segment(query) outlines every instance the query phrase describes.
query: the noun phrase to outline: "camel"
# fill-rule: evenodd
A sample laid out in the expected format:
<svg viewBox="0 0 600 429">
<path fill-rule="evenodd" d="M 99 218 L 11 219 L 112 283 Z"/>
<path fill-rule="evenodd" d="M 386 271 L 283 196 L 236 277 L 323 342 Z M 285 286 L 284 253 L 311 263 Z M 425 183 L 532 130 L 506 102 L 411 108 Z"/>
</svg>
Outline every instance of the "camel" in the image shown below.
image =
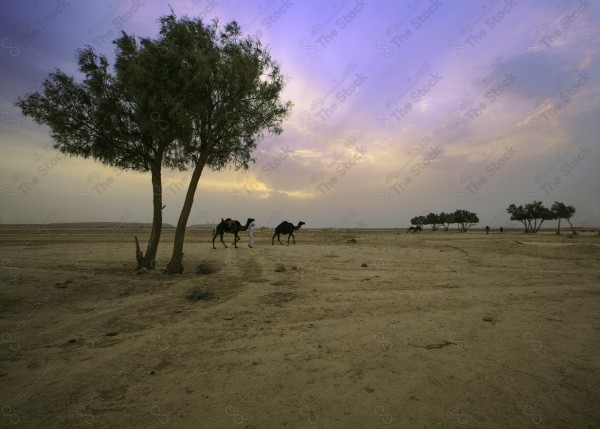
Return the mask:
<svg viewBox="0 0 600 429">
<path fill-rule="evenodd" d="M 422 229 L 421 225 L 416 225 L 418 226 L 412 226 L 408 228 L 407 233 L 411 233 L 420 232 Z"/>
<path fill-rule="evenodd" d="M 305 222 L 300 221 L 296 227 L 291 222 L 284 221 L 275 228 L 275 232 L 272 239 L 272 245 L 274 245 L 274 240 L 276 236 L 280 244 L 283 245 L 283 244 L 280 240 L 280 234 L 288 234 L 288 246 L 289 244 L 289 240 L 291 236 L 293 240 L 293 244 L 295 244 L 295 237 L 292 231 L 297 231 L 303 225 L 305 225 Z"/>
<path fill-rule="evenodd" d="M 216 248 L 214 243 L 217 236 L 220 235 L 220 240 L 226 248 L 228 247 L 223 240 L 223 234 L 226 233 L 234 234 L 234 247 L 237 248 L 237 243 L 240 239 L 238 235 L 239 232 L 247 230 L 251 223 L 256 220 L 252 218 L 248 218 L 246 225 L 242 226 L 240 222 L 236 220 L 232 220 L 229 218 L 226 219 L 221 219 L 221 222 L 217 225 L 213 231 L 213 237 L 212 241 L 213 245 L 213 249 L 217 249 Z"/>
</svg>

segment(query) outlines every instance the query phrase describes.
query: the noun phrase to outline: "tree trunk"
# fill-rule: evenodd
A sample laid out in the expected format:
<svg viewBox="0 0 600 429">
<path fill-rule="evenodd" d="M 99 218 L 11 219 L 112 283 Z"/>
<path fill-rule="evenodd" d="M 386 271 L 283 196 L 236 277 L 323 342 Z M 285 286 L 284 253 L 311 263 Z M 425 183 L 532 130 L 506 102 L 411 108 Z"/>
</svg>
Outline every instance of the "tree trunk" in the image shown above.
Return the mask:
<svg viewBox="0 0 600 429">
<path fill-rule="evenodd" d="M 559 235 L 560 235 L 560 227 L 561 219 L 559 216 L 558 221 L 557 231 L 556 234 Z"/>
<path fill-rule="evenodd" d="M 143 253 L 140 248 L 139 242 L 137 236 L 134 236 L 136 245 L 136 256 L 137 264 L 136 271 L 144 267 L 144 258 Z"/>
<path fill-rule="evenodd" d="M 153 193 L 153 218 L 151 232 L 144 258 L 144 266 L 148 269 L 154 269 L 157 251 L 162 229 L 162 188 L 161 169 L 160 164 L 151 168 Z"/>
<path fill-rule="evenodd" d="M 167 266 L 167 272 L 170 274 L 178 274 L 183 272 L 183 267 L 182 263 L 183 259 L 183 248 L 186 229 L 187 224 L 192 208 L 195 194 L 200 177 L 206 161 L 205 157 L 201 157 L 196 163 L 187 191 L 185 200 L 177 225 L 171 259 Z"/>
<path fill-rule="evenodd" d="M 537 233 L 541 227 L 544 221 L 544 219 L 541 219 L 539 225 L 537 225 L 537 219 L 536 222 L 536 228 L 534 232 Z"/>
<path fill-rule="evenodd" d="M 566 218 L 566 219 L 568 222 L 571 228 L 572 233 L 573 235 L 577 235 L 577 233 L 572 224 L 570 220 L 570 218 Z"/>
</svg>

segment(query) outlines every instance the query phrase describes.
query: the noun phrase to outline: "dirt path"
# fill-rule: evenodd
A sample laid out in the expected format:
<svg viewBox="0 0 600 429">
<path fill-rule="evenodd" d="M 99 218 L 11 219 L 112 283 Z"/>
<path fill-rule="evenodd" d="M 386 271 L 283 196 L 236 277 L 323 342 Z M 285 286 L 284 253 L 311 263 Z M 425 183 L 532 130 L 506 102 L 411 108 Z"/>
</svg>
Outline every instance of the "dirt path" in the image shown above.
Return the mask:
<svg viewBox="0 0 600 429">
<path fill-rule="evenodd" d="M 54 230 L 42 232 L 2 228 L 0 232 L 1 282 L 1 425 L 32 427 L 165 427 L 387 427 L 596 427 L 600 422 L 600 344 L 598 340 L 600 301 L 599 238 L 591 233 L 574 238 L 513 233 L 491 236 L 476 232 L 465 234 L 303 230 L 296 234 L 297 245 L 271 246 L 269 232 L 257 233 L 255 249 L 248 249 L 246 236 L 237 248 L 212 250 L 210 232 L 194 230 L 187 235 L 183 275 L 170 277 L 155 273 L 133 275 L 133 231 Z M 193 271 L 200 261 L 211 261 L 220 271 L 200 276 Z M 172 232 L 165 233 L 158 260 L 168 260 Z M 191 302 L 185 298 L 193 290 L 214 294 L 214 299 Z"/>
</svg>

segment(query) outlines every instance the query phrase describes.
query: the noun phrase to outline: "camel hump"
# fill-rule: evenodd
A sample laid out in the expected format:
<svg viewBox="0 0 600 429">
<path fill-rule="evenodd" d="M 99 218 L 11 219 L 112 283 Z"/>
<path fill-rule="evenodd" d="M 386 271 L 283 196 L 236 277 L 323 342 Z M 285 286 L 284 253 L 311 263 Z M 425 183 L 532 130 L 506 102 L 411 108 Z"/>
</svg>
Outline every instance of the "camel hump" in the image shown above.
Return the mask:
<svg viewBox="0 0 600 429">
<path fill-rule="evenodd" d="M 293 226 L 294 225 L 287 221 L 282 221 L 276 228 L 276 230 L 283 230 L 288 229 L 291 224 L 292 228 Z"/>
</svg>

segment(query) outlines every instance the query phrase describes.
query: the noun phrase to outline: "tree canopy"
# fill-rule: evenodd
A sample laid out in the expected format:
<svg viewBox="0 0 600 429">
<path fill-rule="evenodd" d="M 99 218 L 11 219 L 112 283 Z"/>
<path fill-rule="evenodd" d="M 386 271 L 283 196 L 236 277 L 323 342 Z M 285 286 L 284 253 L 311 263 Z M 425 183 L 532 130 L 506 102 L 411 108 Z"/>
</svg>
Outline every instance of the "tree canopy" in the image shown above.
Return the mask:
<svg viewBox="0 0 600 429">
<path fill-rule="evenodd" d="M 470 228 L 480 222 L 477 214 L 463 209 L 458 209 L 451 213 L 442 212 L 438 214 L 431 212 L 425 216 L 422 215 L 414 217 L 410 220 L 411 224 L 416 226 L 431 225 L 433 231 L 437 231 L 440 225 L 444 225 L 444 230 L 447 231 L 450 224 L 457 224 L 458 230 L 462 232 L 466 232 Z"/>
<path fill-rule="evenodd" d="M 151 173 L 153 202 L 153 225 L 145 256 L 138 251 L 138 266 L 153 267 L 162 227 L 162 167 L 183 169 L 194 168 L 178 225 L 175 248 L 183 245 L 183 234 L 199 178 L 204 166 L 217 170 L 231 164 L 236 168 L 248 168 L 257 138 L 265 132 L 280 133 L 282 123 L 292 104 L 278 99 L 285 82 L 279 67 L 257 38 L 241 36 L 241 30 L 236 22 L 230 22 L 222 28 L 217 20 L 207 24 L 200 19 L 178 18 L 172 13 L 160 18 L 160 30 L 157 38 L 136 38 L 123 32 L 113 43 L 116 47 L 114 68 L 110 69 L 108 59 L 95 53 L 93 48 L 86 47 L 77 51 L 79 70 L 83 76 L 81 83 L 57 69 L 51 70 L 43 84 L 43 90 L 18 98 L 15 104 L 29 117 L 50 127 L 55 149 L 71 155 L 94 159 L 113 167 Z"/>
<path fill-rule="evenodd" d="M 566 219 L 570 226 L 573 234 L 577 234 L 570 220 L 574 215 L 576 210 L 574 206 L 568 206 L 561 202 L 554 202 L 550 209 L 553 214 L 555 219 L 558 219 L 557 234 L 560 234 L 560 223 L 561 219 Z"/>
<path fill-rule="evenodd" d="M 77 50 L 78 67 L 83 77 L 81 83 L 58 69 L 51 70 L 43 83 L 43 90 L 17 98 L 16 104 L 27 115 L 40 124 L 49 125 L 55 148 L 69 155 L 95 159 L 109 166 L 143 172 L 151 172 L 153 206 L 152 228 L 145 257 L 138 251 L 138 267 L 153 268 L 162 228 L 162 185 L 161 170 L 163 166 L 184 169 L 187 161 L 180 145 L 190 139 L 192 130 L 189 120 L 177 98 L 185 89 L 186 82 L 172 77 L 177 70 L 176 53 L 166 48 L 167 39 L 163 35 L 156 39 L 142 39 L 138 40 L 122 32 L 122 36 L 114 41 L 116 61 L 112 71 L 107 57 L 96 54 L 90 46 Z"/>
<path fill-rule="evenodd" d="M 278 64 L 259 40 L 251 36 L 243 37 L 237 22 L 230 22 L 221 29 L 217 20 L 207 25 L 201 21 L 184 18 L 177 20 L 173 14 L 164 18 L 162 22 L 172 39 L 169 49 L 181 51 L 183 69 L 189 68 L 192 77 L 189 81 L 185 93 L 180 96 L 180 101 L 191 115 L 192 138 L 184 142 L 181 148 L 193 170 L 184 204 L 178 221 L 172 256 L 167 268 L 170 273 L 182 272 L 183 245 L 187 223 L 200 177 L 205 166 L 218 171 L 228 165 L 246 169 L 253 160 L 252 152 L 256 147 L 256 139 L 266 133 L 281 134 L 283 121 L 291 108 L 291 103 L 280 101 L 280 94 L 284 87 L 285 81 Z M 197 69 L 202 70 L 201 75 L 194 77 L 192 72 Z"/>
<path fill-rule="evenodd" d="M 458 224 L 459 231 L 465 232 L 471 227 L 479 223 L 479 219 L 477 214 L 468 211 L 463 209 L 458 209 L 452 215 L 453 222 Z"/>
<path fill-rule="evenodd" d="M 534 201 L 523 206 L 521 205 L 510 204 L 506 211 L 511 215 L 510 219 L 520 221 L 524 226 L 526 232 L 534 233 L 538 232 L 545 220 L 550 220 L 555 219 L 554 213 L 543 205 L 541 201 Z"/>
</svg>

